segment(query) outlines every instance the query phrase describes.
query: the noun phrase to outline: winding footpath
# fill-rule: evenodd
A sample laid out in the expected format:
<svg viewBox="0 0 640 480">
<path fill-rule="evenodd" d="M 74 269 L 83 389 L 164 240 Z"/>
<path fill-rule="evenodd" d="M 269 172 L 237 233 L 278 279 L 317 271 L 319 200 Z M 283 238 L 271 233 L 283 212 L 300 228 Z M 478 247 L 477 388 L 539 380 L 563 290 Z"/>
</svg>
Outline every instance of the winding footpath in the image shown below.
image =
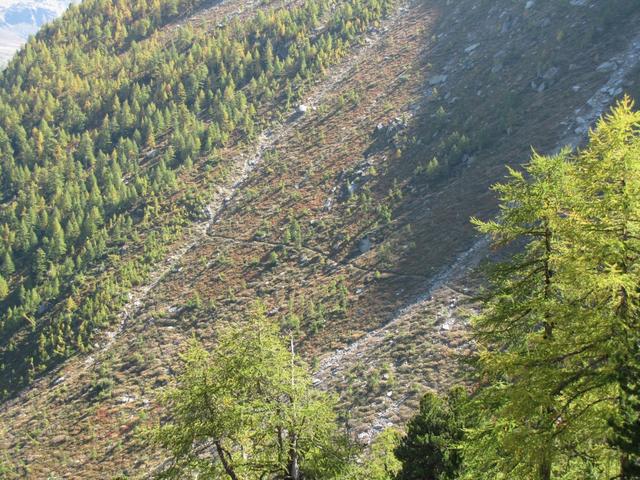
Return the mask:
<svg viewBox="0 0 640 480">
<path fill-rule="evenodd" d="M 182 259 L 188 252 L 202 244 L 206 239 L 215 237 L 215 225 L 236 196 L 240 194 L 243 186 L 251 174 L 262 161 L 265 153 L 272 149 L 284 138 L 294 131 L 304 119 L 304 115 L 294 112 L 282 123 L 273 124 L 262 132 L 255 143 L 255 150 L 253 155 L 240 154 L 234 159 L 230 179 L 226 186 L 219 186 L 212 201 L 207 207 L 208 215 L 207 220 L 192 225 L 185 243 L 161 262 L 159 266 L 150 273 L 148 281 L 144 284 L 133 288 L 128 295 L 128 299 L 117 316 L 118 320 L 113 328 L 102 333 L 101 337 L 97 342 L 97 348 L 85 358 L 84 365 L 89 368 L 95 364 L 99 355 L 110 350 L 118 337 L 126 331 L 129 320 L 135 318 L 144 307 L 145 301 L 157 285 L 172 271 L 177 267 Z M 382 22 L 383 26 L 378 33 L 369 36 L 371 41 L 354 47 L 353 55 L 347 55 L 338 63 L 334 65 L 326 77 L 316 83 L 315 87 L 306 97 L 306 103 L 311 106 L 317 105 L 341 83 L 346 80 L 359 61 L 366 58 L 367 53 L 385 37 L 384 25 L 394 22 L 402 12 L 398 11 Z"/>
</svg>

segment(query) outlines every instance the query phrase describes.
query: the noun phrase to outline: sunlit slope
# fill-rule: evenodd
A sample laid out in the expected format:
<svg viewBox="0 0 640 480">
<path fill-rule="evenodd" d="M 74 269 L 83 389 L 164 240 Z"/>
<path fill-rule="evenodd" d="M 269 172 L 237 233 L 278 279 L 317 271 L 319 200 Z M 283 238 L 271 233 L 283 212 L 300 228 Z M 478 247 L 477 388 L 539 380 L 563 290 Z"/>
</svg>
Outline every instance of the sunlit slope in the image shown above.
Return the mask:
<svg viewBox="0 0 640 480">
<path fill-rule="evenodd" d="M 363 441 L 390 422 L 401 422 L 424 388 L 442 388 L 458 376 L 456 356 L 468 350 L 459 306 L 466 306 L 475 284 L 466 274 L 486 254 L 467 221 L 471 215 L 488 216 L 496 207 L 488 186 L 504 177 L 505 167 L 527 160 L 531 146 L 548 152 L 564 142 L 581 140 L 586 128 L 621 91 L 638 92 L 637 10 L 631 2 L 613 2 L 607 8 L 563 2 L 460 2 L 388 3 L 342 2 L 274 2 L 280 9 L 270 13 L 268 4 L 229 2 L 196 4 L 160 19 L 141 35 L 142 17 L 119 15 L 126 32 L 106 18 L 114 41 L 101 52 L 81 55 L 72 67 L 54 74 L 36 63 L 55 47 L 35 44 L 5 75 L 4 108 L 14 108 L 1 126 L 6 132 L 19 122 L 27 139 L 23 150 L 19 132 L 7 136 L 16 165 L 3 209 L 10 236 L 20 237 L 22 219 L 31 219 L 38 242 L 23 250 L 10 240 L 15 272 L 4 275 L 9 287 L 3 333 L 4 389 L 21 389 L 1 407 L 6 434 L 0 440 L 11 478 L 73 477 L 104 478 L 121 473 L 146 476 L 163 460 L 134 435 L 154 414 L 157 391 L 173 380 L 179 352 L 193 335 L 211 343 L 216 324 L 241 321 L 257 299 L 266 304 L 269 315 L 295 331 L 304 355 L 317 367 L 319 384 L 339 392 Z M 57 206 L 65 249 L 56 247 L 53 205 Z M 99 214 L 95 231 L 83 225 L 95 206 Z M 66 39 L 61 29 L 46 42 L 63 45 Z M 72 101 L 84 115 L 63 116 Z M 73 214 L 80 233 L 67 238 Z M 90 37 L 95 31 L 71 25 L 67 27 Z M 31 140 L 49 128 L 41 147 Z M 55 157 L 69 151 L 69 161 Z"/>
</svg>

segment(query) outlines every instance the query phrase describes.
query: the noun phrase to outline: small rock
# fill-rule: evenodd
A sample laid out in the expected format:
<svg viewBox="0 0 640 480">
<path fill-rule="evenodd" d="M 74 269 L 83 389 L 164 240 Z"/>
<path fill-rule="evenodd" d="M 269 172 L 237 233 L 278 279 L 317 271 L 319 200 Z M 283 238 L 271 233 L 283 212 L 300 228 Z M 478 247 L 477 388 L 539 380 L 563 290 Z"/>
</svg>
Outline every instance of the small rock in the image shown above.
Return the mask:
<svg viewBox="0 0 640 480">
<path fill-rule="evenodd" d="M 474 44 L 469 46 L 470 47 L 465 48 L 465 53 L 470 53 L 474 51 L 480 44 L 478 43 Z"/>
<path fill-rule="evenodd" d="M 117 402 L 120 404 L 126 404 L 134 402 L 136 399 L 137 398 L 133 395 L 124 394 L 117 399 Z"/>
<path fill-rule="evenodd" d="M 617 67 L 616 63 L 611 61 L 607 61 L 598 66 L 596 70 L 599 72 L 611 72 L 616 71 Z"/>
<path fill-rule="evenodd" d="M 559 72 L 559 68 L 555 67 L 550 67 L 543 75 L 543 79 L 547 80 L 551 80 L 555 78 L 558 74 Z"/>
<path fill-rule="evenodd" d="M 367 236 L 359 241 L 359 250 L 362 254 L 366 253 L 371 250 L 371 241 Z"/>
<path fill-rule="evenodd" d="M 502 25 L 501 30 L 501 34 L 505 34 L 512 30 L 514 22 L 512 18 L 507 18 L 503 24 Z"/>
<path fill-rule="evenodd" d="M 51 443 L 54 445 L 60 445 L 66 442 L 67 438 L 67 436 L 63 434 L 62 434 L 54 436 L 51 440 Z"/>
<path fill-rule="evenodd" d="M 448 76 L 446 75 L 435 75 L 429 79 L 429 84 L 432 86 L 438 85 L 443 83 L 447 81 Z"/>
<path fill-rule="evenodd" d="M 607 89 L 607 93 L 612 97 L 616 97 L 621 94 L 623 93 L 623 89 L 620 87 L 615 87 L 615 86 Z"/>
<path fill-rule="evenodd" d="M 532 0 L 527 1 L 527 2 L 525 6 L 525 10 L 528 10 L 534 7 L 535 6 L 535 2 L 536 1 Z"/>
</svg>

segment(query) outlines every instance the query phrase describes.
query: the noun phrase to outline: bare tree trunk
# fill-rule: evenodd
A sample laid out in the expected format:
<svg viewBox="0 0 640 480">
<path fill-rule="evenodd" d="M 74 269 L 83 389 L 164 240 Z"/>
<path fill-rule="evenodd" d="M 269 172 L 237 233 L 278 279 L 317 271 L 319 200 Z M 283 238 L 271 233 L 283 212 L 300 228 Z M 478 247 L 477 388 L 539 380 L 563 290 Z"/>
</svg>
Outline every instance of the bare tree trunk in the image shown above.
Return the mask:
<svg viewBox="0 0 640 480">
<path fill-rule="evenodd" d="M 300 480 L 301 478 L 297 446 L 297 433 L 291 433 L 290 437 L 291 445 L 289 453 L 289 461 L 287 471 L 287 480 Z"/>
<path fill-rule="evenodd" d="M 544 296 L 545 300 L 551 299 L 552 289 L 552 272 L 550 264 L 550 258 L 552 250 L 552 232 L 547 224 L 544 233 L 545 249 L 544 272 Z M 552 463 L 549 455 L 546 452 L 539 467 L 539 480 L 550 480 L 552 471 Z M 547 340 L 553 340 L 553 334 L 554 322 L 549 318 L 548 314 L 545 314 L 544 327 L 544 338 Z M 546 413 L 553 414 L 552 408 L 548 407 Z"/>
<path fill-rule="evenodd" d="M 627 480 L 632 477 L 628 477 L 627 472 L 629 462 L 628 459 L 628 455 L 624 454 L 622 454 L 620 460 L 620 480 Z"/>
<path fill-rule="evenodd" d="M 216 450 L 220 459 L 224 469 L 227 474 L 231 480 L 239 480 L 239 478 L 225 456 L 227 453 L 225 449 L 224 449 L 219 441 L 216 441 L 215 444 Z"/>
<path fill-rule="evenodd" d="M 290 431 L 289 434 L 290 443 L 289 454 L 289 459 L 287 469 L 287 480 L 301 480 L 301 475 L 299 466 L 298 435 L 296 431 Z M 292 333 L 290 338 L 291 360 L 291 385 L 292 389 L 291 393 L 292 395 L 291 399 L 293 416 L 295 425 L 296 410 L 295 399 L 296 401 L 295 386 L 295 353 L 294 346 L 293 335 Z"/>
<path fill-rule="evenodd" d="M 551 478 L 551 463 L 546 457 L 539 466 L 539 479 L 542 480 L 550 480 Z"/>
</svg>

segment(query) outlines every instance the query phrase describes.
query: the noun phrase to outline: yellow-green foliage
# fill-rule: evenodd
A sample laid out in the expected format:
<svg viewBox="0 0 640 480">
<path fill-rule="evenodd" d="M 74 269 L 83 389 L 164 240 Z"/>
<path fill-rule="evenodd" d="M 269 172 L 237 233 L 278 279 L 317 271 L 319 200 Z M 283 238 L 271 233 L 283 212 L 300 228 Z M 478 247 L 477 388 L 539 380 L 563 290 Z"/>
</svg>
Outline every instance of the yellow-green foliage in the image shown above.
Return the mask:
<svg viewBox="0 0 640 480">
<path fill-rule="evenodd" d="M 466 479 L 589 479 L 614 478 L 631 455 L 623 441 L 613 442 L 612 419 L 618 419 L 618 433 L 638 428 L 638 404 L 626 400 L 625 387 L 637 396 L 638 370 L 627 367 L 638 360 L 640 281 L 640 113 L 633 111 L 630 99 L 625 99 L 607 116 L 599 121 L 585 148 L 574 153 L 567 150 L 550 157 L 535 155 L 522 172 L 510 171 L 510 181 L 495 187 L 501 201 L 501 213 L 494 222 L 476 222 L 481 232 L 491 235 L 496 245 L 526 242 L 525 250 L 494 268 L 484 312 L 474 322 L 474 331 L 479 347 L 479 376 L 486 384 L 474 401 L 480 424 L 470 432 L 464 444 Z"/>
</svg>

